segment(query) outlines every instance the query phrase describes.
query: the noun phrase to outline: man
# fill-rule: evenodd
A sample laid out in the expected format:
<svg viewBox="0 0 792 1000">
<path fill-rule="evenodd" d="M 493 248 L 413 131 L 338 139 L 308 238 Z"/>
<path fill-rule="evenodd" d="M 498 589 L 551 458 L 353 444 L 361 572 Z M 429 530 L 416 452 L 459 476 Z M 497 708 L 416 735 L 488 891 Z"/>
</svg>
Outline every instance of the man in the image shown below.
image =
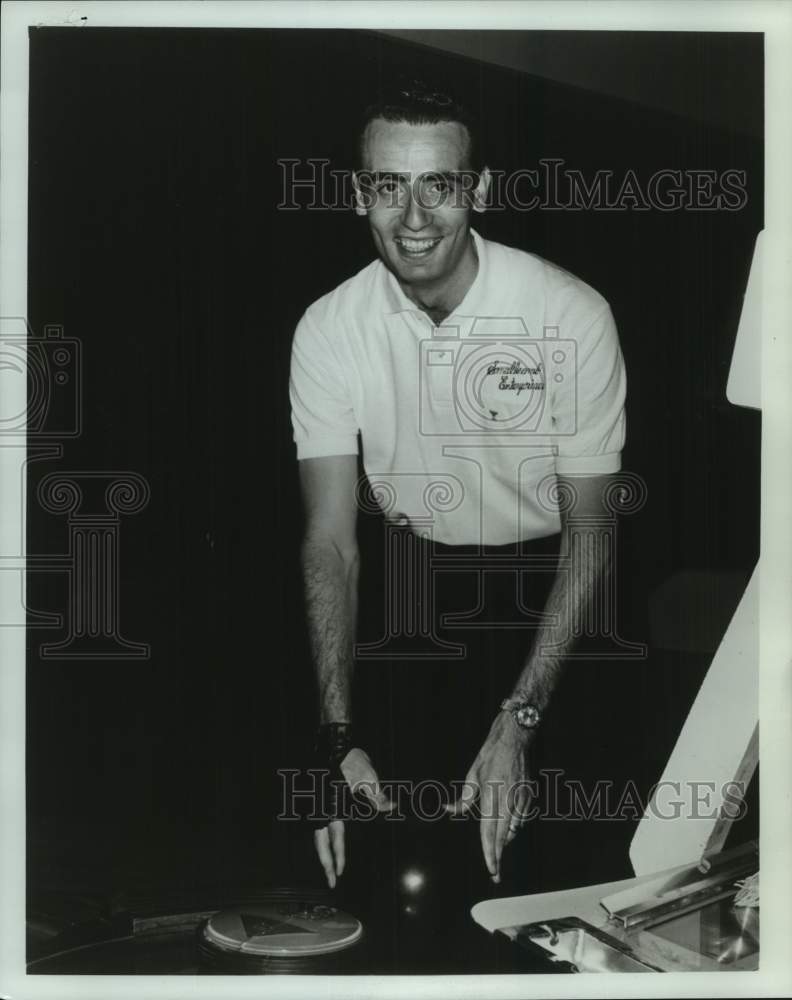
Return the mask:
<svg viewBox="0 0 792 1000">
<path fill-rule="evenodd" d="M 524 645 L 521 664 L 480 748 L 466 776 L 464 790 L 448 812 L 462 815 L 478 800 L 482 856 L 493 882 L 499 882 L 503 850 L 516 834 L 527 805 L 525 756 L 547 707 L 575 629 L 608 565 L 607 548 L 576 532 L 580 519 L 600 514 L 609 476 L 618 471 L 624 438 L 625 373 L 614 322 L 606 300 L 582 282 L 538 257 L 482 239 L 471 227 L 472 214 L 485 211 L 491 180 L 470 114 L 451 98 L 418 86 L 368 111 L 360 138 L 360 169 L 355 173 L 356 212 L 368 220 L 379 259 L 309 307 L 298 325 L 293 345 L 291 389 L 292 415 L 306 519 L 302 556 L 309 628 L 319 687 L 321 760 L 384 811 L 391 808 L 370 758 L 351 736 L 353 648 L 357 627 L 359 559 L 356 537 L 358 432 L 368 479 L 389 484 L 394 502 L 388 516 L 408 526 L 425 522 L 427 490 L 440 479 L 457 498 L 432 510 L 432 537 L 448 546 L 498 546 L 560 535 L 561 551 L 579 553 L 571 571 L 557 572 L 546 601 L 544 623 Z M 331 888 L 345 868 L 344 823 L 337 818 L 315 832 L 316 849 Z M 576 499 L 568 510 L 557 498 L 568 494 Z"/>
</svg>

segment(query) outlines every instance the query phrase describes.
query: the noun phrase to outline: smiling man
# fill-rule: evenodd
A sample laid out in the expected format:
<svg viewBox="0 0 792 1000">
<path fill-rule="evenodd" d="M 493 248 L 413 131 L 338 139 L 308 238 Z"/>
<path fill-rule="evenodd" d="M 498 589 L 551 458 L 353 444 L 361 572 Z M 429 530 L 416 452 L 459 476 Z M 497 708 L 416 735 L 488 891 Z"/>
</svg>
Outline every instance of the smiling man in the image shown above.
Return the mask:
<svg viewBox="0 0 792 1000">
<path fill-rule="evenodd" d="M 488 873 L 499 882 L 503 849 L 517 834 L 528 806 L 526 754 L 542 724 L 561 667 L 600 582 L 609 569 L 607 550 L 576 529 L 579 520 L 601 515 L 609 477 L 619 470 L 624 436 L 625 373 L 614 321 L 606 301 L 582 281 L 537 256 L 484 239 L 470 226 L 474 214 L 485 211 L 490 180 L 472 115 L 449 96 L 416 85 L 369 109 L 360 136 L 360 164 L 355 176 L 356 212 L 368 220 L 378 259 L 305 310 L 293 343 L 291 384 L 292 418 L 306 511 L 302 555 L 308 620 L 319 691 L 318 765 L 367 795 L 377 810 L 392 809 L 352 717 L 353 648 L 357 631 L 359 558 L 356 530 L 359 438 L 367 478 L 391 497 L 387 518 L 433 540 L 446 553 L 529 553 L 550 539 L 577 558 L 553 576 L 542 598 L 545 614 L 517 632 L 519 662 L 505 665 L 498 656 L 435 667 L 421 697 L 410 695 L 409 740 L 421 745 L 421 728 L 443 730 L 434 742 L 460 749 L 469 762 L 463 790 L 448 812 L 458 816 L 480 806 L 480 846 Z M 332 888 L 345 868 L 345 823 L 331 810 L 314 834 L 317 853 Z M 447 491 L 446 502 L 429 502 L 438 483 Z"/>
<path fill-rule="evenodd" d="M 477 254 L 470 233 L 470 209 L 483 207 L 489 182 L 488 170 L 484 167 L 472 193 L 469 182 L 475 177 L 470 168 L 470 140 L 468 127 L 459 121 L 413 122 L 375 118 L 366 125 L 362 138 L 362 158 L 365 169 L 357 174 L 358 212 L 368 216 L 374 243 L 383 262 L 396 278 L 407 296 L 438 325 L 460 303 L 473 282 L 478 268 Z"/>
</svg>

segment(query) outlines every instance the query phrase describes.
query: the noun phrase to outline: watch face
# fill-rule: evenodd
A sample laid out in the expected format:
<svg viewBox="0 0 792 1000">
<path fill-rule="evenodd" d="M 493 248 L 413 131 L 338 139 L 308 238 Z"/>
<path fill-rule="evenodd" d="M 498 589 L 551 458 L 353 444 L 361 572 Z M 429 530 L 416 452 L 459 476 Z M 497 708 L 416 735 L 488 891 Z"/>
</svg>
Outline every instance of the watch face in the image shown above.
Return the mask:
<svg viewBox="0 0 792 1000">
<path fill-rule="evenodd" d="M 518 708 L 516 712 L 516 720 L 521 727 L 528 728 L 533 728 L 539 723 L 539 711 L 532 705 L 523 705 Z"/>
</svg>

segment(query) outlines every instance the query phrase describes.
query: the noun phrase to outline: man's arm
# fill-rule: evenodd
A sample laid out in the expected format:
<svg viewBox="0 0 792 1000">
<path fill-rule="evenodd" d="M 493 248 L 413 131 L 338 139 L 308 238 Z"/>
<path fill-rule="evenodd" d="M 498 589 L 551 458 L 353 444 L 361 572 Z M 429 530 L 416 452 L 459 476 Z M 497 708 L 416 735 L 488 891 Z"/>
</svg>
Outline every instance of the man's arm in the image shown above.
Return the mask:
<svg viewBox="0 0 792 1000">
<path fill-rule="evenodd" d="M 603 514 L 603 500 L 610 476 L 600 475 L 566 477 L 558 475 L 559 490 L 563 497 L 569 490 L 576 499 L 567 512 L 562 509 L 561 553 L 575 553 L 568 568 L 557 572 L 544 609 L 553 622 L 536 631 L 531 651 L 513 689 L 514 697 L 530 702 L 543 712 L 559 679 L 564 659 L 574 644 L 574 624 L 586 617 L 593 596 L 610 568 L 610 546 L 595 543 L 585 525 L 578 522 L 578 518 Z M 518 814 L 526 809 L 529 798 L 525 754 L 530 738 L 530 730 L 520 729 L 510 712 L 502 711 L 496 716 L 488 735 L 466 778 L 464 791 L 450 811 L 459 813 L 468 811 L 478 797 L 482 815 L 480 830 L 484 860 L 495 882 L 500 882 L 500 865 L 503 849 L 514 837 L 519 827 Z"/>
<path fill-rule="evenodd" d="M 514 686 L 513 696 L 532 703 L 542 712 L 547 706 L 559 678 L 565 656 L 571 651 L 574 643 L 575 625 L 586 619 L 593 596 L 610 569 L 611 546 L 592 537 L 591 524 L 580 520 L 604 515 L 606 511 L 603 501 L 611 477 L 607 475 L 567 476 L 557 475 L 560 496 L 574 498 L 568 507 L 561 505 L 561 553 L 570 556 L 569 569 L 557 572 L 543 611 L 552 622 L 537 630 L 530 655 Z"/>
<path fill-rule="evenodd" d="M 359 556 L 356 538 L 356 503 L 357 455 L 340 455 L 300 460 L 299 469 L 305 509 L 305 530 L 301 552 L 305 587 L 307 619 L 318 684 L 320 725 L 352 722 L 353 647 L 356 636 Z M 394 806 L 380 788 L 377 774 L 367 754 L 355 745 L 340 762 L 341 773 L 351 788 L 364 793 L 379 811 L 387 811 Z M 314 833 L 315 847 L 330 888 L 334 888 L 345 867 L 345 841 L 343 820 L 334 820 Z"/>
<path fill-rule="evenodd" d="M 306 612 L 319 692 L 319 711 L 321 724 L 351 721 L 351 688 L 353 669 L 353 648 L 357 620 L 359 555 L 356 538 L 356 512 L 355 489 L 357 474 L 357 457 L 352 454 L 302 460 L 298 463 L 305 510 L 305 529 L 301 551 L 306 600 Z"/>
</svg>

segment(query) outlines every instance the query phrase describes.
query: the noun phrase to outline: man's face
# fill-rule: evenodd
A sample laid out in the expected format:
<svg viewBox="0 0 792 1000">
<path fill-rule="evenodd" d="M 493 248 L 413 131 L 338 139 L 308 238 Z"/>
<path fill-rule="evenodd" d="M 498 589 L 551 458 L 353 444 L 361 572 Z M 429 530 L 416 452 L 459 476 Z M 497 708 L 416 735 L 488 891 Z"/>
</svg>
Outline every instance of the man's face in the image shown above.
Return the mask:
<svg viewBox="0 0 792 1000">
<path fill-rule="evenodd" d="M 455 122 L 417 125 L 376 119 L 366 129 L 363 147 L 364 170 L 358 177 L 360 195 L 358 213 L 367 215 L 376 247 L 381 258 L 403 283 L 410 285 L 441 285 L 453 276 L 468 247 L 470 210 L 485 181 L 473 177 L 468 168 L 468 134 L 465 126 Z"/>
</svg>

